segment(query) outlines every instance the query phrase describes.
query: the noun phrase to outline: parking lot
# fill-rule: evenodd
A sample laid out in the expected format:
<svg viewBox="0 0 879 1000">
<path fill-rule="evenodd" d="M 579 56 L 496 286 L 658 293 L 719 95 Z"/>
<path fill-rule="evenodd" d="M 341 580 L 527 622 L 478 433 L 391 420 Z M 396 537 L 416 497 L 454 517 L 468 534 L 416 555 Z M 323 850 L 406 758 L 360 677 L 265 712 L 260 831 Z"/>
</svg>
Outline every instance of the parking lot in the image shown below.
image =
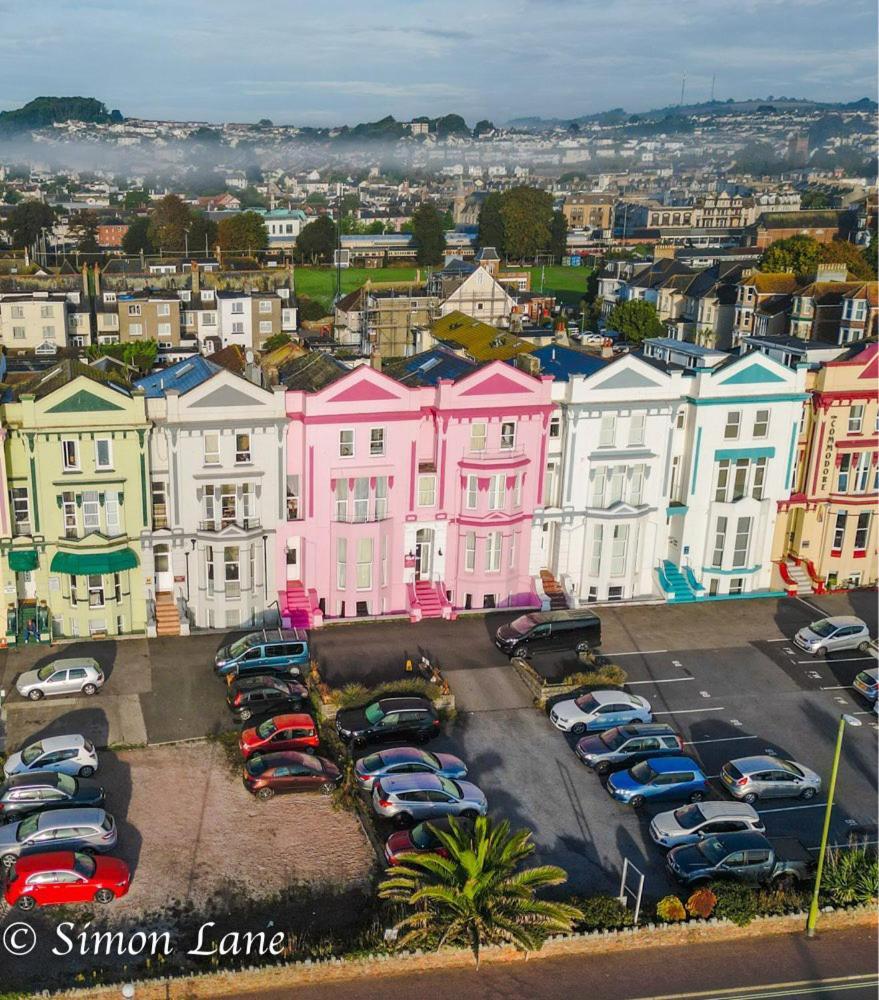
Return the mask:
<svg viewBox="0 0 879 1000">
<path fill-rule="evenodd" d="M 876 631 L 875 593 L 857 593 L 823 598 L 713 602 L 695 605 L 601 608 L 604 653 L 628 670 L 630 690 L 650 700 L 656 719 L 675 726 L 708 775 L 715 776 L 726 759 L 768 751 L 788 755 L 828 777 L 839 713 L 852 712 L 865 724 L 846 733 L 831 840 L 844 843 L 853 832 L 876 841 L 876 718 L 850 684 L 859 670 L 875 662 L 855 651 L 816 661 L 796 650 L 789 639 L 799 627 L 825 614 L 859 614 Z M 597 777 L 579 763 L 572 750 L 574 739 L 556 731 L 490 638 L 509 613 L 486 616 L 465 616 L 455 622 L 374 622 L 328 627 L 312 634 L 312 646 L 325 678 L 336 687 L 355 680 L 371 683 L 404 675 L 404 661 L 426 655 L 443 669 L 457 700 L 458 717 L 432 746 L 459 754 L 468 762 L 471 777 L 487 794 L 491 812 L 533 829 L 539 861 L 558 864 L 569 872 L 569 886 L 579 891 L 616 891 L 623 857 L 644 871 L 651 896 L 665 892 L 663 856 L 646 834 L 655 806 L 636 812 L 611 800 Z M 7 704 L 11 747 L 33 734 L 77 730 L 93 736 L 99 744 L 134 742 L 162 743 L 216 733 L 232 726 L 222 698 L 224 689 L 210 668 L 213 653 L 227 638 L 216 634 L 182 639 L 79 644 L 76 651 L 96 655 L 110 677 L 104 690 L 93 699 L 67 698 L 30 704 L 14 698 Z M 795 834 L 809 848 L 819 844 L 824 794 L 809 802 L 775 800 L 760 809 L 770 835 Z M 16 673 L 38 655 L 32 650 L 6 655 L 3 680 L 8 691 Z M 533 663 L 545 676 L 556 677 L 577 667 L 568 657 Z M 72 647 L 38 651 L 42 657 L 68 655 Z"/>
</svg>

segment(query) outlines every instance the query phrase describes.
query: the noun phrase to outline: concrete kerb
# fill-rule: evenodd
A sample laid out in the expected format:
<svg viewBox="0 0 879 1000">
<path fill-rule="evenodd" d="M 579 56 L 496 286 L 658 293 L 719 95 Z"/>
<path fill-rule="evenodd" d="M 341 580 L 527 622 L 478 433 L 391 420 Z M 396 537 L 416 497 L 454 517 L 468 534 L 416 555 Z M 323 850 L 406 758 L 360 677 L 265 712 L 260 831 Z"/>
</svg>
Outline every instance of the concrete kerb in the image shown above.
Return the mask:
<svg viewBox="0 0 879 1000">
<path fill-rule="evenodd" d="M 435 970 L 473 968 L 473 959 L 469 949 L 449 949 L 427 953 L 420 950 L 394 955 L 379 953 L 353 959 L 330 958 L 243 969 L 233 973 L 203 973 L 172 979 L 145 980 L 134 983 L 138 1000 L 209 1000 L 220 997 L 235 997 L 246 991 L 291 989 L 298 986 L 398 975 Z M 724 919 L 693 920 L 683 924 L 654 924 L 617 931 L 595 931 L 555 937 L 547 941 L 540 952 L 525 954 L 509 947 L 487 947 L 481 951 L 481 963 L 499 964 L 564 956 L 591 956 L 597 953 L 635 951 L 648 948 L 741 940 L 803 931 L 807 914 L 801 912 L 783 916 L 757 918 L 745 926 L 738 926 Z M 821 916 L 820 931 L 830 931 L 877 925 L 877 912 L 874 905 L 842 910 L 825 909 Z M 84 990 L 61 991 L 50 995 L 80 1000 L 108 1000 L 119 997 L 124 980 L 112 985 Z"/>
</svg>

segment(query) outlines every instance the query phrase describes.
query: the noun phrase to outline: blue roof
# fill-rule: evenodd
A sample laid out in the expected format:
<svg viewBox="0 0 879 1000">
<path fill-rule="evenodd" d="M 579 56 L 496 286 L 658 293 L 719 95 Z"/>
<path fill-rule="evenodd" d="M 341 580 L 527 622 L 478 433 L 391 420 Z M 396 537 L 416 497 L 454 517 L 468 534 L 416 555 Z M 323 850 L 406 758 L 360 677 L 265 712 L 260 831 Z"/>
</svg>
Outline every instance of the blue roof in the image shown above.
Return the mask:
<svg viewBox="0 0 879 1000">
<path fill-rule="evenodd" d="M 467 359 L 460 357 L 446 348 L 438 347 L 382 367 L 384 372 L 403 384 L 429 386 L 435 385 L 440 379 L 456 380 L 475 370 L 479 366 Z"/>
<path fill-rule="evenodd" d="M 660 773 L 665 773 L 674 772 L 684 768 L 701 771 L 699 763 L 693 758 L 686 755 L 681 755 L 677 756 L 671 756 L 654 758 L 650 758 L 647 762 L 653 771 Z"/>
<path fill-rule="evenodd" d="M 534 350 L 529 356 L 539 359 L 542 374 L 551 375 L 555 381 L 567 381 L 574 375 L 591 375 L 608 364 L 610 359 L 606 359 L 561 346 L 547 345 Z M 510 359 L 509 363 L 514 364 L 516 359 Z"/>
<path fill-rule="evenodd" d="M 170 389 L 176 390 L 182 395 L 206 381 L 218 372 L 222 370 L 220 366 L 199 355 L 194 355 L 135 381 L 134 386 L 144 390 L 147 398 L 161 398 Z"/>
</svg>

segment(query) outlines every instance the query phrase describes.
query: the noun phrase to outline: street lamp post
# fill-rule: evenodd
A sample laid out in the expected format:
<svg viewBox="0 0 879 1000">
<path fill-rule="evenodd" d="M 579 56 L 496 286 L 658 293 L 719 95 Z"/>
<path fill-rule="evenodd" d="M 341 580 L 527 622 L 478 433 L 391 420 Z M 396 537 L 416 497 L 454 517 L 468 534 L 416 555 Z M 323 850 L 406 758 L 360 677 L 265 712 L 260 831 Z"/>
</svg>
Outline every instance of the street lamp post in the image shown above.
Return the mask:
<svg viewBox="0 0 879 1000">
<path fill-rule="evenodd" d="M 841 714 L 839 721 L 838 729 L 827 800 L 813 892 L 806 927 L 807 937 L 814 937 L 819 911 L 819 897 L 830 826 L 844 731 L 846 726 L 859 727 L 863 725 L 858 718 L 848 714 Z"/>
</svg>

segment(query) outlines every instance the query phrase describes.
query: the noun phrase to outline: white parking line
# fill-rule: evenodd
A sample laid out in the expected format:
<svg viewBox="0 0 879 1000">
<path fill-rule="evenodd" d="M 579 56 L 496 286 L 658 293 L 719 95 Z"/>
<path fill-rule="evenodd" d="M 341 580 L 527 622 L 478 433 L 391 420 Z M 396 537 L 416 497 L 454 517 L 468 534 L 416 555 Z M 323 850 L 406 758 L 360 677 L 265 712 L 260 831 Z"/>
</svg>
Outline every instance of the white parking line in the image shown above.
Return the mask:
<svg viewBox="0 0 879 1000">
<path fill-rule="evenodd" d="M 854 835 L 855 846 L 875 844 L 879 843 L 879 840 L 873 839 L 863 840 Z M 828 844 L 828 848 L 848 848 L 853 845 L 846 843 L 835 843 L 833 844 Z M 806 849 L 815 852 L 820 851 L 820 845 L 816 846 L 810 847 Z"/>
<path fill-rule="evenodd" d="M 844 690 L 852 690 L 854 689 L 853 685 L 843 685 L 839 686 L 823 686 L 819 689 L 823 691 Z"/>
<path fill-rule="evenodd" d="M 719 711 L 726 710 L 721 706 L 719 707 L 705 707 L 687 710 L 673 710 L 653 712 L 654 716 L 660 715 L 691 714 Z"/>
<path fill-rule="evenodd" d="M 872 657 L 853 657 L 851 658 L 842 658 L 831 660 L 817 660 L 813 658 L 806 660 L 800 660 L 794 661 L 798 664 L 814 664 L 816 663 L 831 666 L 837 663 L 854 662 L 867 662 L 873 659 Z"/>
<path fill-rule="evenodd" d="M 627 681 L 625 686 L 630 686 L 648 684 L 658 684 L 680 682 L 697 680 L 693 677 L 680 677 L 678 678 L 659 679 L 635 681 Z"/>
<path fill-rule="evenodd" d="M 760 737 L 756 735 L 748 735 L 750 736 L 729 737 L 708 739 L 695 741 L 685 741 L 683 745 L 687 746 L 721 742 L 741 741 L 746 740 L 758 739 Z"/>
<path fill-rule="evenodd" d="M 762 809 L 758 811 L 762 814 L 769 813 L 773 813 L 783 811 L 794 811 L 815 808 L 822 808 L 826 807 L 826 802 L 822 803 L 811 803 L 807 805 L 792 806 L 786 807 L 779 807 L 768 809 Z"/>
<path fill-rule="evenodd" d="M 646 655 L 666 653 L 670 651 L 666 649 L 657 649 L 653 650 L 639 650 L 624 652 L 605 652 L 600 654 L 607 658 L 634 655 Z"/>
<path fill-rule="evenodd" d="M 825 613 L 822 609 L 814 605 L 809 602 L 798 596 L 794 598 L 811 610 L 818 613 L 820 615 L 824 615 Z"/>
</svg>

